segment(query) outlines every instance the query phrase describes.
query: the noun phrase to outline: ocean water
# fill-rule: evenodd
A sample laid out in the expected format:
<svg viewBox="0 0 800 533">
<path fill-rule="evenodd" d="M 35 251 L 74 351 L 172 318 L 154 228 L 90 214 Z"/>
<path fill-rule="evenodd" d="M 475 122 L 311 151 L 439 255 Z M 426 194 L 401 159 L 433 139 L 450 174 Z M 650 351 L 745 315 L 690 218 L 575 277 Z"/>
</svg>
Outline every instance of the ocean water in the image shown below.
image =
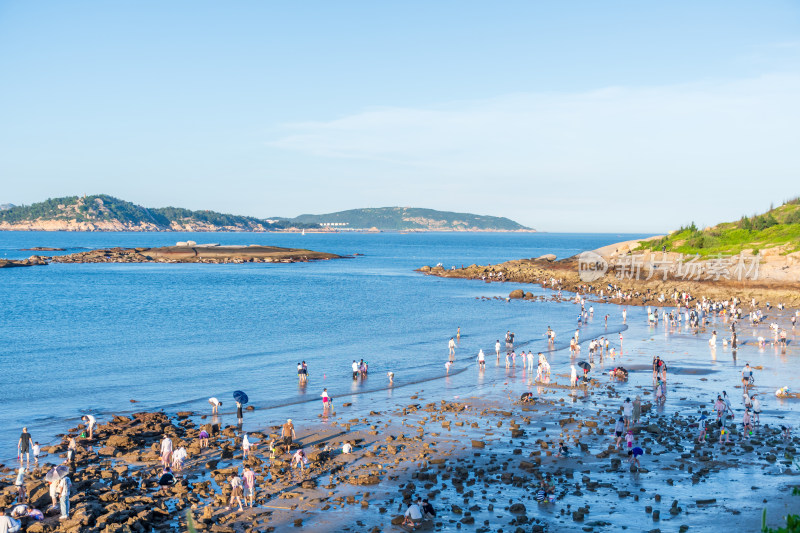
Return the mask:
<svg viewBox="0 0 800 533">
<path fill-rule="evenodd" d="M 461 326 L 462 336 L 453 376 L 473 364 L 479 348 L 493 360 L 494 344 L 509 329 L 517 333 L 517 346 L 535 350 L 544 344 L 544 330 L 551 325 L 566 340 L 575 326 L 575 307 L 547 302 L 513 302 L 505 304 L 475 298 L 506 295 L 519 285 L 442 279 L 413 272 L 422 265 L 486 264 L 550 253 L 563 257 L 611 243 L 646 236 L 623 234 L 468 233 L 376 234 L 237 234 L 0 232 L 0 257 L 21 258 L 34 254 L 19 249 L 37 246 L 66 248 L 68 252 L 111 246 L 161 246 L 184 240 L 230 244 L 270 244 L 359 256 L 333 261 L 291 264 L 194 265 L 169 264 L 65 264 L 0 270 L 0 366 L 6 384 L 0 390 L 0 458 L 13 457 L 20 428 L 26 424 L 36 440 L 46 442 L 75 424 L 83 413 L 94 413 L 101 422 L 112 414 L 162 408 L 168 411 L 207 410 L 207 397 L 222 398 L 224 411 L 233 408 L 232 390 L 246 390 L 257 412 L 246 415 L 247 424 L 261 426 L 274 422 L 280 410 L 300 412 L 326 388 L 339 404 L 362 393 L 387 388 L 386 371 L 395 372 L 395 388 L 426 381 L 428 387 L 443 386 L 449 339 Z M 364 358 L 370 365 L 370 378 L 355 382 L 351 379 L 351 361 Z M 306 387 L 298 385 L 296 363 L 305 359 L 311 373 Z M 525 286 L 526 290 L 545 295 L 543 290 Z M 504 379 L 502 372 L 486 379 Z"/>
</svg>

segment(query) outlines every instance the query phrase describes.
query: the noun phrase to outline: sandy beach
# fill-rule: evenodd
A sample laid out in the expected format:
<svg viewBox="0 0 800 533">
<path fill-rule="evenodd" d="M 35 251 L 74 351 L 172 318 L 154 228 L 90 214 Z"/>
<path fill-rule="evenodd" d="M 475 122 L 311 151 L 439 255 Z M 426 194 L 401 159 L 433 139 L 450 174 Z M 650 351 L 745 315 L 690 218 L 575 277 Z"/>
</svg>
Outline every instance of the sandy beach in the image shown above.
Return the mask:
<svg viewBox="0 0 800 533">
<path fill-rule="evenodd" d="M 796 352 L 794 330 L 788 348 L 755 346 L 750 335 L 770 336 L 766 326 L 744 327 L 738 357 L 726 347 L 710 348 L 707 342 L 710 328 L 722 330 L 728 325 L 721 316 L 699 331 L 665 325 L 648 328 L 643 309 L 630 308 L 621 332 L 626 338 L 618 353 L 596 356 L 587 386 L 570 387 L 569 365 L 588 358 L 585 345 L 604 331 L 579 339 L 585 354 L 572 357 L 561 341 L 545 353 L 552 366 L 551 383 L 538 383 L 519 362 L 506 370 L 504 359 L 487 350 L 487 370 L 479 370 L 472 354 L 459 347 L 450 392 L 444 393 L 432 382 L 336 398 L 334 411 L 324 414 L 319 402 L 267 413 L 272 423 L 247 434 L 256 446 L 247 460 L 242 460 L 241 435 L 232 412 L 224 410 L 217 420 L 206 412 L 144 413 L 102 421 L 92 442 L 81 438 L 74 467 L 70 519 L 59 522 L 56 514 L 28 525 L 27 531 L 185 531 L 188 510 L 200 531 L 400 531 L 401 515 L 416 496 L 428 497 L 438 514 L 426 527 L 438 531 L 531 531 L 704 530 L 733 515 L 743 531 L 759 529 L 762 509 L 767 507 L 769 523 L 779 524 L 783 515 L 799 507 L 788 489 L 798 483 L 795 459 L 798 437 L 783 438 L 779 425 L 797 426 L 798 412 L 793 400 L 776 400 L 773 389 L 789 383 L 782 374 L 785 360 Z M 633 426 L 634 444 L 644 449 L 640 468 L 631 468 L 624 445 L 615 449 L 613 431 L 624 399 L 641 397 L 642 419 Z M 756 366 L 756 388 L 764 405 L 761 422 L 749 436 L 741 430 L 741 385 L 737 378 L 744 356 Z M 156 494 L 159 474 L 158 442 L 166 434 L 172 438 L 175 449 L 185 445 L 189 457 L 167 495 Z M 701 412 L 714 420 L 713 399 L 722 389 L 730 392 L 737 419 L 729 422 L 731 443 L 718 444 L 719 432 L 712 423 L 705 443 L 696 443 Z M 45 448 L 41 466 L 30 473 L 27 484 L 31 504 L 44 511 L 50 500 L 43 478 L 49 467 L 65 460 L 67 437 L 59 444 Z M 285 416 L 293 418 L 298 431 L 295 443 L 306 451 L 310 462 L 304 474 L 290 467 L 291 453 L 282 450 L 271 460 L 268 442 L 277 437 Z M 257 478 L 256 505 L 243 511 L 227 510 L 231 476 L 242 473 L 242 465 L 252 466 Z M 656 404 L 650 363 L 657 352 L 669 363 L 666 402 Z M 5 464 L 4 505 L 14 507 L 13 463 Z M 542 479 L 554 486 L 553 503 L 537 503 L 534 496 Z M 597 326 L 604 312 L 614 313 L 613 324 L 621 323 L 621 306 L 599 304 L 592 322 Z M 206 448 L 199 447 L 198 432 L 214 423 L 222 428 Z M 631 373 L 626 381 L 613 380 L 607 372 L 621 364 Z M 773 316 L 786 328 L 792 310 L 786 310 Z M 534 403 L 519 403 L 522 392 L 532 392 Z M 490 305 L 518 305 L 521 313 L 527 303 L 496 301 Z M 569 448 L 565 457 L 556 454 L 560 440 Z M 341 453 L 345 440 L 354 445 L 352 454 Z M 245 418 L 264 416 L 260 411 L 245 411 Z"/>
</svg>

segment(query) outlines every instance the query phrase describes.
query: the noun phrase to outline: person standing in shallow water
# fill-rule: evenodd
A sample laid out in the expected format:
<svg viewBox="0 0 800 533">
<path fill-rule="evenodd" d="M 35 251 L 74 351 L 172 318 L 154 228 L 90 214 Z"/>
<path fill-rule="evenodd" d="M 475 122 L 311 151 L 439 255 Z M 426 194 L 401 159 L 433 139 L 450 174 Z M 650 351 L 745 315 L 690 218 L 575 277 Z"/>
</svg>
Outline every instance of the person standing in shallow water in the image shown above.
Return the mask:
<svg viewBox="0 0 800 533">
<path fill-rule="evenodd" d="M 23 457 L 26 459 L 28 467 L 30 464 L 30 452 L 32 445 L 32 439 L 31 435 L 27 431 L 27 427 L 23 427 L 21 435 L 18 444 L 18 452 L 20 464 L 23 462 Z"/>
<path fill-rule="evenodd" d="M 449 360 L 452 361 L 454 360 L 455 348 L 456 345 L 453 337 L 452 339 L 452 336 L 448 344 L 449 348 Z"/>
</svg>

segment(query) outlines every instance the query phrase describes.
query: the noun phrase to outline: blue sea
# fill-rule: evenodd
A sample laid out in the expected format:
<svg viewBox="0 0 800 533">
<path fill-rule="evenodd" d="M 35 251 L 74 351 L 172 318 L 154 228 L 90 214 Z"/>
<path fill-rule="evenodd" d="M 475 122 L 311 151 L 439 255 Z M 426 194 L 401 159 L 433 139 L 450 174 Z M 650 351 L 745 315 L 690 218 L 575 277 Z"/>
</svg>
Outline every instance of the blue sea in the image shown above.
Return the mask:
<svg viewBox="0 0 800 533">
<path fill-rule="evenodd" d="M 104 247 L 162 246 L 185 240 L 244 245 L 257 244 L 304 248 L 351 256 L 345 259 L 298 264 L 64 264 L 0 270 L 0 295 L 3 307 L 0 325 L 0 366 L 5 384 L 0 390 L 0 458 L 13 457 L 23 424 L 43 443 L 77 424 L 82 413 L 94 413 L 102 423 L 113 414 L 145 410 L 208 410 L 207 397 L 216 396 L 232 409 L 231 393 L 238 388 L 248 393 L 256 414 L 246 416 L 250 424 L 261 426 L 277 422 L 278 411 L 302 412 L 309 401 L 318 400 L 324 386 L 339 404 L 362 393 L 387 388 L 386 371 L 395 372 L 395 388 L 426 381 L 427 387 L 447 386 L 444 379 L 449 340 L 460 326 L 462 335 L 452 376 L 470 366 L 481 347 L 491 361 L 495 342 L 509 330 L 515 331 L 518 346 L 531 349 L 544 345 L 544 330 L 551 325 L 565 340 L 575 325 L 575 307 L 544 302 L 505 302 L 480 298 L 506 295 L 521 285 L 435 278 L 413 271 L 421 266 L 485 264 L 552 253 L 561 258 L 601 246 L 646 235 L 612 234 L 482 233 L 341 234 L 0 232 L 0 257 L 23 258 L 34 254 L 19 249 L 40 246 L 65 248 L 67 253 Z M 351 361 L 364 358 L 370 364 L 370 378 L 355 382 L 351 379 Z M 304 359 L 311 373 L 306 387 L 298 385 L 295 365 Z M 488 373 L 486 379 L 503 379 L 503 373 Z M 537 294 L 547 294 L 542 289 L 525 286 Z"/>
</svg>

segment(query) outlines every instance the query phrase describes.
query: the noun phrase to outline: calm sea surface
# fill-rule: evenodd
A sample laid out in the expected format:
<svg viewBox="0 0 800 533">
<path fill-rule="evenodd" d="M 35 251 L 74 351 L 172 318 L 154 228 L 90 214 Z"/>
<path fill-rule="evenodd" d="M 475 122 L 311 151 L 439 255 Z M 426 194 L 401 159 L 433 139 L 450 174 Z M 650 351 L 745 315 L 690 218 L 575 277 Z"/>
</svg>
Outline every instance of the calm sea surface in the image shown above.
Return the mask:
<svg viewBox="0 0 800 533">
<path fill-rule="evenodd" d="M 396 386 L 428 380 L 434 385 L 444 374 L 448 339 L 461 327 L 462 337 L 457 368 L 471 364 L 479 348 L 493 354 L 493 343 L 509 329 L 516 331 L 518 342 L 532 349 L 543 343 L 543 333 L 550 324 L 565 339 L 575 324 L 575 308 L 546 302 L 525 302 L 525 309 L 475 299 L 482 296 L 505 296 L 518 285 L 442 279 L 416 274 L 413 269 L 442 262 L 445 266 L 492 263 L 550 253 L 566 257 L 584 250 L 646 235 L 610 234 L 500 234 L 478 233 L 372 234 L 279 234 L 71 233 L 0 232 L 0 258 L 23 258 L 33 254 L 19 249 L 40 246 L 67 248 L 65 253 L 110 246 L 162 246 L 189 239 L 202 243 L 257 244 L 296 247 L 363 257 L 305 264 L 182 265 L 178 264 L 65 264 L 0 270 L 0 366 L 5 384 L 0 390 L 0 459 L 14 456 L 20 427 L 27 425 L 36 439 L 45 442 L 75 423 L 82 413 L 94 413 L 101 421 L 112 413 L 161 408 L 168 410 L 206 409 L 209 395 L 229 400 L 233 389 L 246 390 L 262 421 L 268 421 L 271 410 L 318 399 L 323 386 L 341 403 L 345 397 L 385 387 L 388 369 L 396 373 Z M 352 359 L 367 359 L 372 375 L 363 382 L 353 382 L 349 371 Z M 302 359 L 310 366 L 310 379 L 306 388 L 298 387 L 295 368 Z"/>
</svg>

